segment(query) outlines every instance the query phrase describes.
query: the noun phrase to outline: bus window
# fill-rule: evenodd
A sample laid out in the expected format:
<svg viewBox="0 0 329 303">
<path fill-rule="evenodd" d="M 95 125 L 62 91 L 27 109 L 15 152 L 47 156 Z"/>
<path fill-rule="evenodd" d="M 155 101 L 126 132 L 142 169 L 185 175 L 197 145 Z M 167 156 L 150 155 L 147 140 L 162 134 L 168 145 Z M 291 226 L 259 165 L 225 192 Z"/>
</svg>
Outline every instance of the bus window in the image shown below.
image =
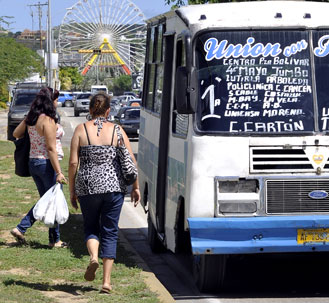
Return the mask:
<svg viewBox="0 0 329 303">
<path fill-rule="evenodd" d="M 172 131 L 174 135 L 175 134 L 179 136 L 185 137 L 187 136 L 188 128 L 188 115 L 184 114 L 179 114 L 177 113 L 176 104 L 176 95 L 175 97 L 175 101 L 173 107 Z M 176 66 L 175 71 L 180 66 L 185 66 L 186 64 L 185 53 L 185 49 L 183 41 L 181 39 L 177 41 L 176 48 Z"/>
<path fill-rule="evenodd" d="M 164 71 L 163 56 L 163 31 L 164 25 L 160 24 L 158 28 L 157 39 L 157 55 L 156 62 L 157 62 L 155 86 L 155 93 L 154 104 L 153 109 L 155 113 L 160 113 L 161 107 L 162 98 L 163 82 Z"/>
<path fill-rule="evenodd" d="M 150 34 L 149 43 L 150 49 L 147 60 L 147 94 L 145 107 L 150 110 L 156 113 L 160 113 L 162 96 L 163 78 L 163 71 L 164 71 L 162 54 L 163 52 L 163 32 L 164 28 L 163 24 L 159 24 L 156 26 L 154 26 L 149 29 L 149 36 Z"/>
<path fill-rule="evenodd" d="M 154 53 L 155 45 L 154 47 L 155 42 L 156 28 L 157 27 L 153 26 L 148 29 L 148 46 L 149 50 L 148 51 L 146 63 L 147 75 L 146 74 L 147 79 L 146 84 L 147 82 L 146 89 L 146 102 L 145 106 L 148 110 L 152 110 L 153 108 L 154 90 L 154 86 L 155 70 L 156 66 L 154 63 L 155 51 Z"/>
</svg>

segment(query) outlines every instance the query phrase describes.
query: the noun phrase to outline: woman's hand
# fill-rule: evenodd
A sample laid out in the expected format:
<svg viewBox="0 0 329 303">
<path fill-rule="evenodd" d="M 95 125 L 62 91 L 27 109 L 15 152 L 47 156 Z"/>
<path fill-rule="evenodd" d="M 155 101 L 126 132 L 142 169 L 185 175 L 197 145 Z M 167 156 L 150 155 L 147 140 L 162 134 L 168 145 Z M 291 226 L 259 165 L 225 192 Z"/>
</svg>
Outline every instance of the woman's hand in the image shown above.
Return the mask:
<svg viewBox="0 0 329 303">
<path fill-rule="evenodd" d="M 131 192 L 131 202 L 134 202 L 134 207 L 136 207 L 140 201 L 141 197 L 140 193 L 139 188 L 135 188 L 135 189 L 133 188 Z"/>
<path fill-rule="evenodd" d="M 15 128 L 15 130 L 13 132 L 13 136 L 17 139 L 22 138 L 24 136 L 26 128 L 27 127 L 25 119 Z"/>
<path fill-rule="evenodd" d="M 77 197 L 75 192 L 70 192 L 70 199 L 72 207 L 76 210 L 78 209 Z"/>
<path fill-rule="evenodd" d="M 60 173 L 56 174 L 56 183 L 67 184 L 67 181 L 63 173 L 61 171 Z"/>
</svg>

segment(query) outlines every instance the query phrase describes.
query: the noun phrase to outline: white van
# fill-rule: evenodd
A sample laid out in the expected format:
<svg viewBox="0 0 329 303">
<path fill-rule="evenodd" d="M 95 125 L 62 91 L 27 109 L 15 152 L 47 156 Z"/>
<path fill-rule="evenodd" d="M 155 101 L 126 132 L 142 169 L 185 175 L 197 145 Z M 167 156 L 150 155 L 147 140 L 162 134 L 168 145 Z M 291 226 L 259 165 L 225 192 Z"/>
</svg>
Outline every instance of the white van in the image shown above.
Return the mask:
<svg viewBox="0 0 329 303">
<path fill-rule="evenodd" d="M 108 89 L 106 85 L 92 85 L 91 88 L 91 93 L 94 94 L 95 94 L 101 91 L 106 93 L 107 95 L 108 93 Z"/>
</svg>

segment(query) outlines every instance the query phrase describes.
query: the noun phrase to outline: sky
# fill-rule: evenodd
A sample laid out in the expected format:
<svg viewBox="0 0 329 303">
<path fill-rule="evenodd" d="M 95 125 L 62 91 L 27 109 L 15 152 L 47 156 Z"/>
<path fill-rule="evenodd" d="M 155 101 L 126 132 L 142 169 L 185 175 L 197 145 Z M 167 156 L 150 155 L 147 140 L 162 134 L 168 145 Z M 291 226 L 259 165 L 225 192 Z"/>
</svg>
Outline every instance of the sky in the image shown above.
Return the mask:
<svg viewBox="0 0 329 303">
<path fill-rule="evenodd" d="M 47 3 L 47 0 L 0 0 L 0 16 L 11 16 L 11 19 L 6 19 L 7 21 L 12 22 L 9 26 L 10 31 L 15 32 L 27 29 L 39 30 L 39 24 L 38 11 L 36 6 L 30 8 L 29 5 L 35 5 L 39 2 L 42 4 Z M 140 8 L 140 9 L 144 14 L 147 19 L 170 10 L 170 6 L 165 4 L 165 0 L 121 0 L 124 1 L 130 1 Z M 66 12 L 66 8 L 72 7 L 79 0 L 50 0 L 51 6 L 52 26 L 57 26 L 61 24 Z M 46 5 L 42 7 L 43 16 L 42 21 L 42 29 L 46 30 L 46 21 L 47 7 Z M 8 27 L 4 24 L 0 24 L 6 28 Z M 94 0 L 86 0 L 89 1 L 96 1 Z M 31 14 L 33 14 L 33 19 L 31 15 Z"/>
</svg>

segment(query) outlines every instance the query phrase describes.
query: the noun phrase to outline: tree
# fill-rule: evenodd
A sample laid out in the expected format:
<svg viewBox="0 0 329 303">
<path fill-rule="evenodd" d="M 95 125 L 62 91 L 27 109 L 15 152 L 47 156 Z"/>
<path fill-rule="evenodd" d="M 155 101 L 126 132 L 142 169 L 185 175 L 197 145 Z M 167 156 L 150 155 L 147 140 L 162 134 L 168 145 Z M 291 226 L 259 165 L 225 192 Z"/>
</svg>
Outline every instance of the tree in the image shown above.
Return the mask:
<svg viewBox="0 0 329 303">
<path fill-rule="evenodd" d="M 120 75 L 120 76 L 114 79 L 113 80 L 112 84 L 110 87 L 110 91 L 113 91 L 114 95 L 121 95 L 125 92 L 123 91 L 130 91 L 132 87 L 132 80 L 131 76 L 127 75 Z"/>
<path fill-rule="evenodd" d="M 80 86 L 83 81 L 83 77 L 79 72 L 77 68 L 73 67 L 62 67 L 60 70 L 59 74 L 59 78 L 61 82 L 61 86 L 62 90 L 72 90 L 72 88 L 77 91 L 77 87 L 81 87 Z"/>
<path fill-rule="evenodd" d="M 3 25 L 3 23 L 5 24 L 9 27 L 10 24 L 14 22 L 7 21 L 9 20 L 6 19 L 11 19 L 15 17 L 11 16 L 0 16 L 0 26 L 3 31 L 2 23 Z"/>
<path fill-rule="evenodd" d="M 44 65 L 43 60 L 37 53 L 22 45 L 16 42 L 13 38 L 5 37 L 0 37 L 0 101 L 8 101 L 7 86 L 9 82 L 14 82 L 21 81 L 28 77 L 33 73 L 38 73 L 43 74 L 44 69 Z"/>
<path fill-rule="evenodd" d="M 174 8 L 180 7 L 185 5 L 185 1 L 183 0 L 165 0 L 165 4 L 170 5 L 172 3 L 176 3 L 171 7 Z"/>
</svg>

